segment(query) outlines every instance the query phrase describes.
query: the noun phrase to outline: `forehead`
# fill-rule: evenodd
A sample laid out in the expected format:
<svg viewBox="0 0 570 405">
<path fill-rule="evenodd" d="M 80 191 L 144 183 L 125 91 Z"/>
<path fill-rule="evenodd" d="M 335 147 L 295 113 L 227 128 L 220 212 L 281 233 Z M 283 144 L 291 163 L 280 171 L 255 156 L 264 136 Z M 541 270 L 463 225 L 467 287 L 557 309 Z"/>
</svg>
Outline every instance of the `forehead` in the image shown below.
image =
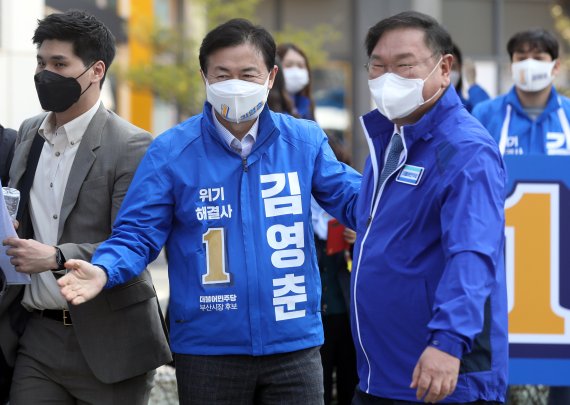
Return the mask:
<svg viewBox="0 0 570 405">
<path fill-rule="evenodd" d="M 240 70 L 254 68 L 267 70 L 261 50 L 250 43 L 245 43 L 235 46 L 221 48 L 211 53 L 207 59 L 207 66 L 208 70 L 218 69 L 233 70 Z"/>
<path fill-rule="evenodd" d="M 538 43 L 524 42 L 526 43 L 522 43 L 515 48 L 513 52 L 516 53 L 520 53 L 527 54 L 525 53 L 540 54 L 548 54 L 546 47 L 542 44 Z"/>
<path fill-rule="evenodd" d="M 298 52 L 291 48 L 292 49 L 288 49 L 283 58 L 283 60 L 287 60 L 304 62 L 305 61 L 302 55 Z"/>
<path fill-rule="evenodd" d="M 391 59 L 395 59 L 409 55 L 413 55 L 417 58 L 422 58 L 432 54 L 425 41 L 425 32 L 417 28 L 409 28 L 397 28 L 391 29 L 383 33 L 376 44 L 371 54 L 371 58 Z"/>
<path fill-rule="evenodd" d="M 72 42 L 67 41 L 53 40 L 47 40 L 43 41 L 37 50 L 37 56 L 45 59 L 57 56 L 57 57 L 61 57 L 72 58 L 77 57 L 74 52 Z"/>
</svg>

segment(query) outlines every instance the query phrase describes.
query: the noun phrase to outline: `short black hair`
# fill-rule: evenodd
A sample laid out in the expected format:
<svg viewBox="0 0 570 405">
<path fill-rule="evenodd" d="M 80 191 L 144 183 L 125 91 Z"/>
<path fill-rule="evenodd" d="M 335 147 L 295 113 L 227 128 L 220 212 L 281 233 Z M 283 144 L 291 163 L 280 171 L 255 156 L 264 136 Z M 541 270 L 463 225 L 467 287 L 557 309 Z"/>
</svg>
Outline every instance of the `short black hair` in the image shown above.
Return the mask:
<svg viewBox="0 0 570 405">
<path fill-rule="evenodd" d="M 223 48 L 232 47 L 247 43 L 251 44 L 261 52 L 269 72 L 275 64 L 276 46 L 274 39 L 268 31 L 263 27 L 254 25 L 249 20 L 237 18 L 228 21 L 216 27 L 206 35 L 201 44 L 199 52 L 199 59 L 200 67 L 205 74 L 207 71 L 207 60 L 210 55 L 216 51 Z"/>
<path fill-rule="evenodd" d="M 557 59 L 559 54 L 559 45 L 558 41 L 552 32 L 541 28 L 535 28 L 517 33 L 510 38 L 507 44 L 507 50 L 512 61 L 514 52 L 523 52 L 529 50 L 549 53 L 553 60 Z"/>
<path fill-rule="evenodd" d="M 80 10 L 70 10 L 63 13 L 57 13 L 51 14 L 41 20 L 38 20 L 38 26 L 35 31 L 32 40 L 35 45 L 39 48 L 45 40 L 58 40 L 72 43 L 74 52 L 82 61 L 85 67 L 89 66 L 100 60 L 105 64 L 105 74 L 100 84 L 101 87 L 115 55 L 115 38 L 111 32 L 102 22 L 92 15 Z"/>
<path fill-rule="evenodd" d="M 369 29 L 365 41 L 365 45 L 367 52 L 369 58 L 374 48 L 384 33 L 395 29 L 404 28 L 416 28 L 425 31 L 425 43 L 434 53 L 443 55 L 452 53 L 452 42 L 450 34 L 432 17 L 422 13 L 414 11 L 406 11 L 382 20 Z"/>
</svg>

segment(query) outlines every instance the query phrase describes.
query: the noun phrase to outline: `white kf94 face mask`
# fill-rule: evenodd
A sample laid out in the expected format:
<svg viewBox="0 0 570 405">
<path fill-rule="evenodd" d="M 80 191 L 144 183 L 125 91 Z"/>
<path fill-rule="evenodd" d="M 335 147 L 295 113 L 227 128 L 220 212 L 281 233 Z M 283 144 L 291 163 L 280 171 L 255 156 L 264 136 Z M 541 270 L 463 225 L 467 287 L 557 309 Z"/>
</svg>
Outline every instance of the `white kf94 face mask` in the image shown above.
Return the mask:
<svg viewBox="0 0 570 405">
<path fill-rule="evenodd" d="M 516 87 L 524 91 L 534 92 L 542 90 L 551 84 L 553 79 L 552 73 L 556 60 L 550 62 L 548 61 L 541 61 L 530 58 L 512 64 L 512 77 Z"/>
<path fill-rule="evenodd" d="M 267 100 L 269 89 L 268 90 L 269 75 L 264 85 L 256 83 L 237 79 L 226 80 L 210 84 L 206 78 L 206 92 L 207 100 L 222 117 L 228 121 L 236 123 L 253 120 L 259 116 Z"/>
<path fill-rule="evenodd" d="M 430 99 L 424 101 L 423 96 L 423 89 L 425 81 L 430 77 L 442 61 L 441 57 L 432 70 L 425 79 L 414 79 L 404 78 L 393 73 L 389 72 L 368 81 L 371 94 L 376 104 L 379 111 L 390 120 L 406 117 L 417 109 L 422 105 L 432 100 L 441 91 L 441 87 Z"/>
<path fill-rule="evenodd" d="M 309 82 L 309 73 L 307 69 L 296 67 L 283 68 L 283 73 L 285 81 L 285 86 L 287 91 L 292 94 L 295 94 L 303 89 Z"/>
</svg>

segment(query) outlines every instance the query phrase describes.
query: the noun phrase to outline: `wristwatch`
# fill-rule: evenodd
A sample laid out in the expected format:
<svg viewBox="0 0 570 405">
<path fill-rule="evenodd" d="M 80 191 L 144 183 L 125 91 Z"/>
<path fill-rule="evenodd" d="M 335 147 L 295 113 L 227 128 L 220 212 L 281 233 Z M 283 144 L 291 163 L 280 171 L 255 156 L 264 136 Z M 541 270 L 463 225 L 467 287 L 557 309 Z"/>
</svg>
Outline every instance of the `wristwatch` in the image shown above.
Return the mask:
<svg viewBox="0 0 570 405">
<path fill-rule="evenodd" d="M 54 246 L 54 247 L 56 251 L 56 257 L 55 255 L 56 263 L 57 267 L 54 269 L 51 270 L 53 271 L 57 271 L 65 269 L 64 263 L 66 262 L 65 258 L 62 252 L 58 247 Z"/>
</svg>

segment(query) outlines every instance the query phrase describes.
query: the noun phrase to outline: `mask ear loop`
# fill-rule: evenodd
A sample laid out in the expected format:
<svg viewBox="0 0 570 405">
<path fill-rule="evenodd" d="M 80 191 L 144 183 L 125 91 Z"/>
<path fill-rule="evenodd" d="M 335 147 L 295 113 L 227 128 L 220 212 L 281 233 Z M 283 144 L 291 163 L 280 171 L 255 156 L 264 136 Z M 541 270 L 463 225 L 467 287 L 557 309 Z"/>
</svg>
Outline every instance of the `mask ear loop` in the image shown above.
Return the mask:
<svg viewBox="0 0 570 405">
<path fill-rule="evenodd" d="M 267 98 L 271 89 L 269 87 L 269 79 L 271 75 L 271 72 L 269 72 L 269 74 L 264 85 L 266 88 L 266 99 L 264 104 L 266 104 L 267 100 Z"/>
<path fill-rule="evenodd" d="M 554 76 L 553 75 L 553 70 L 556 64 L 557 60 L 558 59 L 554 59 L 551 63 L 551 65 L 550 69 L 549 74 L 552 80 L 553 80 Z"/>
<path fill-rule="evenodd" d="M 432 70 L 428 75 L 423 81 L 425 83 L 433 73 L 436 69 L 443 59 L 443 55 L 436 64 Z M 427 100 L 423 101 L 423 102 L 421 105 L 428 103 L 436 97 L 442 89 L 441 87 Z"/>
<path fill-rule="evenodd" d="M 93 67 L 96 62 L 94 62 L 84 70 L 80 75 L 75 78 L 76 81 L 82 76 L 90 69 Z M 80 97 L 90 88 L 93 83 L 91 82 L 87 88 L 81 92 L 79 97 Z"/>
<path fill-rule="evenodd" d="M 428 80 L 430 76 L 434 73 L 436 69 L 443 59 L 443 56 L 441 56 L 437 63 L 435 65 L 431 72 L 429 73 L 427 77 L 423 80 L 424 82 Z"/>
</svg>

